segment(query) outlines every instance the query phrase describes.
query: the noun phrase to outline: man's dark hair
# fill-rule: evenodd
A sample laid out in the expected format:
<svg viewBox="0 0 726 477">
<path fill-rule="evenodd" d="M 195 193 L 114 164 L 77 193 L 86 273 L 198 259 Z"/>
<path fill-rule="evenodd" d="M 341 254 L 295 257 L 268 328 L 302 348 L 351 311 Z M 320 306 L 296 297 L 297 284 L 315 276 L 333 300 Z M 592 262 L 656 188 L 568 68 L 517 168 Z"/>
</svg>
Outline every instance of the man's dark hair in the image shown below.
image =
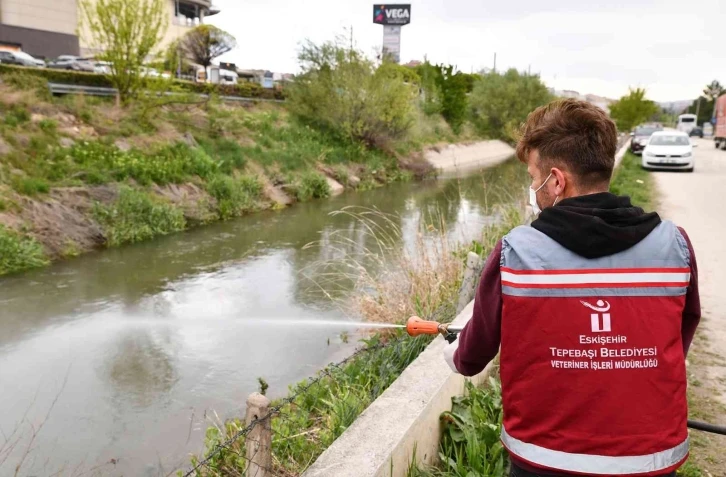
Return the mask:
<svg viewBox="0 0 726 477">
<path fill-rule="evenodd" d="M 528 115 L 526 122 L 522 125 L 516 151 L 519 159 L 526 164 L 530 150 L 538 150 L 540 157 L 540 166 L 544 173 L 552 167 L 562 167 L 575 175 L 582 186 L 598 186 L 609 181 L 612 174 L 617 146 L 617 132 L 615 124 L 602 109 L 587 102 L 571 99 L 563 99 L 554 101 L 538 108 Z"/>
</svg>

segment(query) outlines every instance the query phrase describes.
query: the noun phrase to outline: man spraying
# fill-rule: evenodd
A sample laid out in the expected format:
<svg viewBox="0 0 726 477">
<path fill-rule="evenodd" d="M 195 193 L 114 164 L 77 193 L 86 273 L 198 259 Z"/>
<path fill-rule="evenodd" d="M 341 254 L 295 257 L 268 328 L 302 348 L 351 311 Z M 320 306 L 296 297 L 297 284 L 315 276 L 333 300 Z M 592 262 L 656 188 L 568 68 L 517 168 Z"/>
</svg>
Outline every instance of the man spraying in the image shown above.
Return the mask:
<svg viewBox="0 0 726 477">
<path fill-rule="evenodd" d="M 685 357 L 700 319 L 696 259 L 687 234 L 674 224 L 631 204 L 630 199 L 608 193 L 617 145 L 616 127 L 604 111 L 585 102 L 570 99 L 553 102 L 532 112 L 523 126 L 516 154 L 526 165 L 532 181 L 528 199 L 537 216 L 530 226 L 516 227 L 497 244 L 483 270 L 472 317 L 455 342 L 446 348 L 446 360 L 454 370 L 468 377 L 480 373 L 502 347 L 500 357 L 504 415 L 501 439 L 512 459 L 511 477 L 606 475 L 672 476 L 688 457 L 688 447 Z"/>
</svg>

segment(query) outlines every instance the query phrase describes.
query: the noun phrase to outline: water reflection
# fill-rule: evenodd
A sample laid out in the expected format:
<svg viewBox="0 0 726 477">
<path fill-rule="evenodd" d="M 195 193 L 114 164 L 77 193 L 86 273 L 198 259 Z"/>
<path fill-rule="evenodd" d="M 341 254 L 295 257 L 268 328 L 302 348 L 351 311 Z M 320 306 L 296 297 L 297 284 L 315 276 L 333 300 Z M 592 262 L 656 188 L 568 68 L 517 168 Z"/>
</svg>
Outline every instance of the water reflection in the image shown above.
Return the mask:
<svg viewBox="0 0 726 477">
<path fill-rule="evenodd" d="M 169 391 L 179 381 L 179 372 L 176 367 L 177 363 L 174 355 L 178 348 L 174 342 L 171 330 L 167 327 L 161 328 L 139 328 L 127 330 L 119 334 L 112 344 L 101 371 L 113 389 L 113 399 L 116 403 L 141 408 L 147 407 L 160 399 L 165 399 Z"/>
</svg>

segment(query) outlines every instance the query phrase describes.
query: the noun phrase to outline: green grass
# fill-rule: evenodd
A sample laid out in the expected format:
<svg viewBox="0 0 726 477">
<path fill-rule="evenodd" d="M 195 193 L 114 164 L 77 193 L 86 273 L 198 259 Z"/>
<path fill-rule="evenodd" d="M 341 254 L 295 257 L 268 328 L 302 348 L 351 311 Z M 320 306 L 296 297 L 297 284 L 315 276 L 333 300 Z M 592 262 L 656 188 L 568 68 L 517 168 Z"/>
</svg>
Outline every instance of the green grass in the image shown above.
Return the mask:
<svg viewBox="0 0 726 477">
<path fill-rule="evenodd" d="M 412 464 L 407 473 L 408 477 L 501 477 L 505 475 L 508 459 L 507 454 L 500 441 L 502 421 L 502 408 L 501 385 L 496 379 L 490 377 L 488 387 L 476 388 L 471 382 L 466 382 L 466 395 L 452 398 L 452 410 L 444 412 L 441 417 L 444 427 L 439 453 L 440 465 L 436 468 L 421 468 Z"/>
<path fill-rule="evenodd" d="M 11 273 L 23 270 L 47 265 L 49 261 L 41 244 L 37 242 L 34 238 L 26 236 L 0 225 L 0 275 Z"/>
<path fill-rule="evenodd" d="M 242 147 L 235 141 L 227 138 L 209 139 L 210 138 L 197 137 L 196 139 L 206 154 L 219 162 L 219 166 L 222 171 L 229 173 L 236 169 L 243 169 L 247 163 Z"/>
<path fill-rule="evenodd" d="M 655 186 L 654 179 L 650 173 L 642 168 L 640 158 L 628 151 L 624 157 L 620 165 L 613 175 L 611 182 L 611 193 L 618 195 L 626 195 L 630 197 L 633 204 L 641 207 L 647 211 L 653 210 L 655 203 Z"/>
<path fill-rule="evenodd" d="M 217 210 L 219 217 L 223 220 L 239 216 L 246 212 L 249 212 L 255 209 L 262 194 L 262 185 L 256 177 L 252 176 L 241 176 L 240 178 L 220 174 L 211 178 L 206 184 L 207 192 L 217 200 Z"/>
<path fill-rule="evenodd" d="M 329 368 L 321 380 L 302 393 L 303 388 L 309 384 L 307 380 L 290 387 L 290 395 L 300 394 L 290 404 L 282 408 L 280 415 L 272 420 L 274 461 L 279 463 L 277 473 L 284 475 L 299 475 L 338 437 L 349 427 L 366 407 L 381 394 L 426 347 L 432 341 L 430 336 L 410 338 L 401 331 L 387 338 L 377 335 L 366 341 L 366 346 L 375 350 L 363 353 L 339 368 Z M 230 449 L 222 451 L 206 466 L 199 470 L 199 476 L 236 475 L 246 467 L 246 461 L 238 455 L 244 455 L 244 439 L 239 439 Z M 245 427 L 244 422 L 234 419 L 225 423 L 223 429 L 211 427 L 207 430 L 204 455 L 209 453 L 230 436 Z M 385 340 L 389 341 L 387 346 L 378 348 Z M 196 466 L 197 458 L 192 458 L 192 464 Z M 273 402 L 271 406 L 275 406 L 280 402 Z"/>
<path fill-rule="evenodd" d="M 294 188 L 293 190 L 298 201 L 307 201 L 316 198 L 324 198 L 329 197 L 331 193 L 331 189 L 324 176 L 314 171 L 307 171 L 294 178 L 293 184 Z"/>
<path fill-rule="evenodd" d="M 9 111 L 5 112 L 4 119 L 4 123 L 8 126 L 12 128 L 16 128 L 21 125 L 30 121 L 30 114 L 28 110 L 21 106 L 13 106 Z"/>
<path fill-rule="evenodd" d="M 29 196 L 35 196 L 39 194 L 44 194 L 49 192 L 50 188 L 49 184 L 44 180 L 39 178 L 31 177 L 14 176 L 11 181 L 11 185 L 16 192 Z"/>
<path fill-rule="evenodd" d="M 162 201 L 141 190 L 124 187 L 120 191 L 118 199 L 115 203 L 108 206 L 97 204 L 94 209 L 94 215 L 96 219 L 104 228 L 109 246 L 115 246 L 143 241 L 159 236 L 183 230 L 186 224 L 182 211 L 169 204 Z"/>
</svg>

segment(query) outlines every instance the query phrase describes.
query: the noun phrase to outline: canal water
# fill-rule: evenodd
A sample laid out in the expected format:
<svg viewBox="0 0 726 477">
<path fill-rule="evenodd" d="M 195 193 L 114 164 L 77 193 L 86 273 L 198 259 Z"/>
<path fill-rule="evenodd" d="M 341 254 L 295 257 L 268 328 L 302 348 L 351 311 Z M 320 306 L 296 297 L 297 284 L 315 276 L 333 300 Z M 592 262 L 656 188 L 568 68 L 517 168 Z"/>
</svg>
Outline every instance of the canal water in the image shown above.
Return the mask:
<svg viewBox="0 0 726 477">
<path fill-rule="evenodd" d="M 355 321 L 346 307 L 346 286 L 316 276 L 316 263 L 345 258 L 345 242 L 353 249 L 374 248 L 373 239 L 365 226 L 350 214 L 330 214 L 347 206 L 359 211 L 374 208 L 389 215 L 401 231 L 394 247 L 417 247 L 420 223 L 432 217 L 446 222 L 449 238 L 462 242 L 477 238 L 483 227 L 495 220 L 495 205 L 525 200 L 526 171 L 513 160 L 465 178 L 394 184 L 380 189 L 296 205 L 286 210 L 265 212 L 136 245 L 91 254 L 0 280 L 0 475 L 9 475 L 27 452 L 20 475 L 48 475 L 63 469 L 62 475 L 91 471 L 89 475 L 164 475 L 189 463 L 188 454 L 202 451 L 204 431 L 211 421 L 243 414 L 245 397 L 258 388 L 258 376 L 270 383 L 270 394 L 283 395 L 288 385 L 345 356 L 355 344 L 353 338 L 346 344 L 339 328 L 274 326 L 283 319 Z M 363 266 L 380 267 L 380 260 L 364 261 Z"/>
</svg>

